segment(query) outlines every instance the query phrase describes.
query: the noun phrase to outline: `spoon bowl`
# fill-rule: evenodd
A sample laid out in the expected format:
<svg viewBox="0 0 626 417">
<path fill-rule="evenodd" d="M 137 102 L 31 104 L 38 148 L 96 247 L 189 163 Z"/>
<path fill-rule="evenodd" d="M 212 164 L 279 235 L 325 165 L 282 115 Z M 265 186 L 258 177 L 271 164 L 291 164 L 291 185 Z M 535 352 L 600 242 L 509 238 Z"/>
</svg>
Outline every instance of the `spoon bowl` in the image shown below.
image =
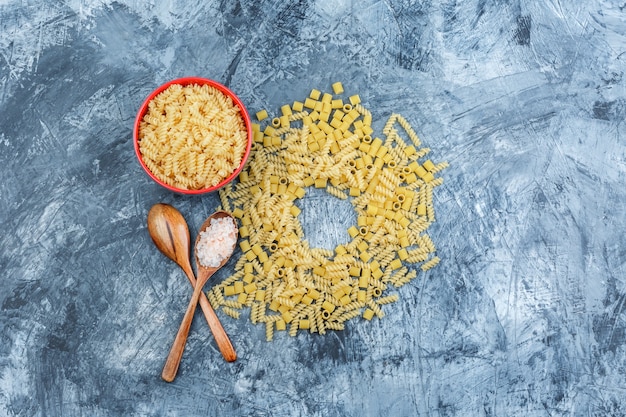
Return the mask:
<svg viewBox="0 0 626 417">
<path fill-rule="evenodd" d="M 195 285 L 195 278 L 191 267 L 189 255 L 190 251 L 190 235 L 187 223 L 181 213 L 171 205 L 160 203 L 156 203 L 149 211 L 147 221 L 148 231 L 154 243 L 161 252 L 180 266 L 186 274 L 190 281 Z"/>
</svg>

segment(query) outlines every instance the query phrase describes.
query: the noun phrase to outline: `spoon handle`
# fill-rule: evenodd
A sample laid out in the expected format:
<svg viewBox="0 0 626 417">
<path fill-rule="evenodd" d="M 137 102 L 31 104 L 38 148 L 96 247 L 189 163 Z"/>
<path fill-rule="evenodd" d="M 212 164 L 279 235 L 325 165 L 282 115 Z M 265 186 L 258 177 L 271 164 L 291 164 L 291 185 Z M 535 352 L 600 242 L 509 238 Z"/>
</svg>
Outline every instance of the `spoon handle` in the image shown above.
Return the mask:
<svg viewBox="0 0 626 417">
<path fill-rule="evenodd" d="M 199 300 L 200 306 L 216 342 L 218 348 L 227 362 L 234 362 L 237 358 L 237 354 L 230 340 L 210 303 L 207 298 L 204 292 L 201 292 Z M 196 280 L 192 272 L 185 271 L 192 286 L 195 288 Z"/>
<path fill-rule="evenodd" d="M 228 362 L 233 362 L 238 358 L 230 340 L 210 303 L 203 292 L 200 297 L 200 304 L 206 320 L 214 336 L 217 345 L 224 358 Z"/>
<path fill-rule="evenodd" d="M 194 314 L 199 298 L 202 293 L 202 285 L 195 285 L 193 294 L 190 301 L 174 341 L 169 353 L 161 375 L 163 380 L 167 382 L 171 382 L 174 380 L 178 370 Z"/>
</svg>

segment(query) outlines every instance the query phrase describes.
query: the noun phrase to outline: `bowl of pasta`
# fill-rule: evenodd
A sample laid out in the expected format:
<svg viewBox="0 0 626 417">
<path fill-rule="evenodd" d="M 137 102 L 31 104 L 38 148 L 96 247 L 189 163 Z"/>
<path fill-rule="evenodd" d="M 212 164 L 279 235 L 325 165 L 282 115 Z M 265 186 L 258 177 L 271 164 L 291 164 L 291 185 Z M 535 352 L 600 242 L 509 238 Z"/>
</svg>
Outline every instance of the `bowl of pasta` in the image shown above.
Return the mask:
<svg viewBox="0 0 626 417">
<path fill-rule="evenodd" d="M 135 120 L 133 135 L 135 152 L 142 167 L 156 183 L 172 191 L 182 194 L 203 194 L 218 190 L 234 179 L 242 169 L 250 153 L 253 140 L 251 120 L 247 111 L 241 100 L 227 87 L 213 80 L 197 77 L 186 77 L 170 81 L 155 89 L 145 100 L 139 109 Z"/>
</svg>

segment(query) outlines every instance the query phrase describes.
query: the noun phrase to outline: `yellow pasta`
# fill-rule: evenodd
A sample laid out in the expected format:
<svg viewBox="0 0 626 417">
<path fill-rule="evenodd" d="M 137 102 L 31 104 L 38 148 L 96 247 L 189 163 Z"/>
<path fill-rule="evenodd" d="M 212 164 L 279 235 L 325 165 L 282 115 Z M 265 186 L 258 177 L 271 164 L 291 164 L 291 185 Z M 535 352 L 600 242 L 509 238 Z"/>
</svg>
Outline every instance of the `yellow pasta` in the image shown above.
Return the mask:
<svg viewBox="0 0 626 417">
<path fill-rule="evenodd" d="M 268 321 L 265 323 L 266 327 L 266 339 L 267 341 L 271 341 L 273 340 L 274 328 L 274 322 Z"/>
<path fill-rule="evenodd" d="M 371 320 L 374 316 L 374 311 L 368 308 L 363 312 L 363 318 L 367 320 Z"/>
<path fill-rule="evenodd" d="M 236 309 L 229 307 L 224 306 L 221 309 L 224 313 L 236 319 L 239 319 L 240 315 L 240 311 Z"/>
<path fill-rule="evenodd" d="M 337 83 L 332 86 L 334 95 L 313 89 L 308 97 L 280 108 L 275 128 L 271 124 L 254 128 L 265 137 L 257 143 L 245 168 L 234 185 L 220 190 L 220 201 L 223 207 L 229 207 L 241 224 L 240 258 L 232 275 L 209 292 L 211 303 L 231 316 L 237 307 L 250 308 L 250 320 L 254 323 L 265 323 L 267 341 L 274 339 L 274 330 L 285 331 L 292 337 L 303 331 L 324 334 L 330 330 L 342 330 L 345 323 L 360 316 L 367 320 L 385 317 L 381 307 L 398 300 L 399 294 L 386 295 L 388 285 L 398 288 L 412 281 L 418 275 L 414 264 L 421 264 L 421 271 L 436 266 L 435 245 L 425 231 L 435 218 L 432 191 L 444 180 L 436 176 L 448 163 L 421 160 L 429 151 L 422 148 L 416 133 L 402 116 L 392 113 L 379 138 L 372 127 L 372 113 L 364 107 L 358 94 L 343 100 L 343 85 Z M 302 213 L 296 202 L 306 196 L 308 187 L 324 188 L 331 196 L 351 202 L 355 210 L 357 222 L 346 231 L 350 241 L 331 250 L 309 247 L 300 219 Z M 402 133 L 411 141 L 405 144 Z"/>
<path fill-rule="evenodd" d="M 258 111 L 256 114 L 257 119 L 260 121 L 261 121 L 267 118 L 268 116 L 268 112 L 265 109 Z"/>
<path fill-rule="evenodd" d="M 331 85 L 334 92 L 334 94 L 338 95 L 343 93 L 345 91 L 341 82 L 337 82 Z"/>
<path fill-rule="evenodd" d="M 393 294 L 384 297 L 378 298 L 376 301 L 377 304 L 382 305 L 391 303 L 396 302 L 399 298 L 398 294 Z"/>
<path fill-rule="evenodd" d="M 432 268 L 437 265 L 440 261 L 440 258 L 436 256 L 430 260 L 421 265 L 421 269 L 424 271 L 426 271 Z"/>
</svg>

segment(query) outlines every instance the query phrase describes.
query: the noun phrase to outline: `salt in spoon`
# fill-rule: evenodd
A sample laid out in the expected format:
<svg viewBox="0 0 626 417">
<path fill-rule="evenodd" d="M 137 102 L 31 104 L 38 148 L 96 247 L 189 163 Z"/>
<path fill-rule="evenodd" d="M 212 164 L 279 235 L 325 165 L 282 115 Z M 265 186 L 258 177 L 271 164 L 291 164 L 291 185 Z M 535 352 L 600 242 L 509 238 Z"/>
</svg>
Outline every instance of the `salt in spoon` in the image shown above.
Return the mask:
<svg viewBox="0 0 626 417">
<path fill-rule="evenodd" d="M 195 243 L 195 255 L 198 272 L 193 294 L 190 301 L 169 354 L 162 372 L 162 377 L 165 381 L 169 382 L 173 381 L 177 373 L 184 349 L 191 324 L 198 301 L 203 294 L 202 289 L 208 279 L 228 261 L 234 250 L 238 232 L 235 220 L 229 213 L 222 211 L 218 211 L 212 215 L 203 223 L 201 227 Z M 217 260 L 216 266 L 206 266 L 201 263 L 198 254 L 198 247 L 201 240 L 202 232 L 209 232 L 209 228 L 216 227 L 212 221 L 219 219 L 230 219 L 233 227 L 231 231 L 232 235 L 232 243 L 226 248 L 220 248 L 225 250 Z M 219 347 L 227 342 L 231 343 L 220 325 L 222 332 L 214 332 L 214 336 Z"/>
<path fill-rule="evenodd" d="M 159 250 L 182 268 L 194 288 L 197 282 L 190 263 L 190 236 L 187 224 L 181 213 L 169 204 L 157 203 L 149 210 L 147 223 L 149 234 Z M 199 302 L 207 322 L 215 338 L 218 347 L 226 361 L 231 362 L 236 360 L 237 356 L 235 351 L 219 320 L 204 293 L 202 293 Z"/>
</svg>

